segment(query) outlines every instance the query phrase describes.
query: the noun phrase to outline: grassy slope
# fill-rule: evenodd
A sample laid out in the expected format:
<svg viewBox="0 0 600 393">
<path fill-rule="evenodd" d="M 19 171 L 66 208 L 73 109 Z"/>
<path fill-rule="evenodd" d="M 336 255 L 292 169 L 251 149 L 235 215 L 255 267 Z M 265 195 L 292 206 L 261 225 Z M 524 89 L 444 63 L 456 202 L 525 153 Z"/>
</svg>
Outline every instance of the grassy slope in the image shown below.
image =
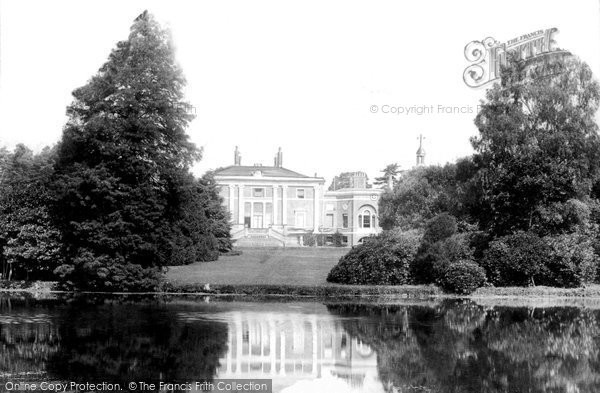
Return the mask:
<svg viewBox="0 0 600 393">
<path fill-rule="evenodd" d="M 301 248 L 253 249 L 242 249 L 242 255 L 236 256 L 223 256 L 214 262 L 196 263 L 191 265 L 171 267 L 167 274 L 167 280 L 175 285 L 196 284 L 202 283 L 236 285 L 299 285 L 318 286 L 327 285 L 326 278 L 329 271 L 348 250 L 344 248 Z"/>
</svg>

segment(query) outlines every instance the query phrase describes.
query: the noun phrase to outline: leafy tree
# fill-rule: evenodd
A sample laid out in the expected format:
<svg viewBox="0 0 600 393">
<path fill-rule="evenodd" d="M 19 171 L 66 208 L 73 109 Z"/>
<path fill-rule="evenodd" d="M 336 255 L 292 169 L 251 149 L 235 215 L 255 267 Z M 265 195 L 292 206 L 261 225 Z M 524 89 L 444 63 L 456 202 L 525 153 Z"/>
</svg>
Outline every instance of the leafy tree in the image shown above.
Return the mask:
<svg viewBox="0 0 600 393">
<path fill-rule="evenodd" d="M 451 236 L 455 234 L 457 230 L 456 219 L 448 213 L 441 213 L 432 219 L 428 221 L 425 231 L 423 239 L 424 242 L 433 243 L 442 240 Z"/>
<path fill-rule="evenodd" d="M 218 242 L 209 242 L 203 237 L 194 237 L 180 228 L 182 217 L 205 214 L 204 210 L 190 211 L 189 199 L 195 186 L 189 171 L 191 164 L 201 156 L 200 152 L 188 139 L 185 130 L 193 116 L 189 114 L 189 105 L 183 101 L 184 77 L 174 58 L 174 49 L 168 31 L 162 29 L 150 14 L 143 12 L 134 22 L 128 39 L 118 43 L 107 61 L 87 84 L 73 91 L 74 101 L 67 109 L 69 119 L 60 142 L 54 182 L 55 200 L 51 214 L 63 234 L 67 263 L 57 270 L 66 282 L 81 287 L 99 290 L 151 290 L 158 284 L 161 268 L 173 260 L 189 260 L 191 256 L 202 259 L 218 250 Z"/>
<path fill-rule="evenodd" d="M 5 150 L 0 151 L 0 259 L 2 263 L 2 277 L 26 279 L 48 279 L 53 277 L 52 271 L 61 263 L 60 232 L 52 225 L 48 211 L 48 205 L 50 201 L 49 183 L 53 172 L 54 150 L 46 148 L 36 155 L 24 145 L 17 145 L 12 154 Z"/>
<path fill-rule="evenodd" d="M 502 72 L 502 82 L 489 89 L 475 121 L 480 134 L 471 141 L 476 153 L 473 160 L 478 169 L 476 184 L 482 192 L 478 209 L 478 218 L 484 229 L 489 229 L 495 236 L 532 228 L 541 213 L 553 204 L 565 202 L 570 199 L 580 199 L 589 195 L 598 182 L 600 170 L 600 141 L 597 125 L 594 118 L 600 99 L 599 84 L 594 80 L 589 66 L 576 58 L 563 56 L 551 58 L 534 64 L 512 60 Z"/>
<path fill-rule="evenodd" d="M 384 174 L 380 177 L 376 177 L 374 183 L 376 185 L 384 185 L 388 184 L 390 177 L 392 178 L 392 185 L 398 181 L 398 177 L 400 173 L 400 168 L 398 163 L 388 164 L 381 172 Z"/>
<path fill-rule="evenodd" d="M 536 279 L 549 263 L 551 258 L 551 250 L 547 243 L 534 233 L 528 232 L 517 232 L 517 233 L 498 238 L 490 243 L 489 247 L 480 263 L 485 270 L 488 280 L 493 284 L 497 286 L 520 286 L 535 285 Z"/>
<path fill-rule="evenodd" d="M 395 185 L 394 190 L 387 190 L 382 196 L 379 203 L 379 217 L 381 226 L 385 229 L 400 228 L 405 230 L 424 227 L 426 223 L 438 214 L 446 212 L 455 216 L 461 221 L 468 222 L 473 221 L 470 217 L 469 206 L 477 200 L 476 191 L 469 181 L 476 172 L 470 159 L 461 159 L 456 163 L 443 166 L 418 167 L 406 172 Z"/>
</svg>

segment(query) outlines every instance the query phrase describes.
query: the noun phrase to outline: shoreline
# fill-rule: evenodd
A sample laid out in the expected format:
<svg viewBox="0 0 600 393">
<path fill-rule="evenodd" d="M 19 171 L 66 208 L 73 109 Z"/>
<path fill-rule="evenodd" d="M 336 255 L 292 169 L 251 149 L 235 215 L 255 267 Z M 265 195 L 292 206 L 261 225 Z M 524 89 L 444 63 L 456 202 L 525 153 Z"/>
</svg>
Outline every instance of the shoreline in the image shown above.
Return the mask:
<svg viewBox="0 0 600 393">
<path fill-rule="evenodd" d="M 110 292 L 72 291 L 56 290 L 56 282 L 28 281 L 0 281 L 0 293 L 58 294 L 100 294 L 123 295 L 176 295 L 262 297 L 277 297 L 327 299 L 337 298 L 346 299 L 419 299 L 453 299 L 494 300 L 504 301 L 513 299 L 523 301 L 559 299 L 579 299 L 600 300 L 600 285 L 596 284 L 585 287 L 571 288 L 539 287 L 483 287 L 478 289 L 470 295 L 460 295 L 445 293 L 438 287 L 434 285 L 411 285 L 393 286 L 328 284 L 307 286 L 303 285 L 296 285 L 214 284 L 191 284 L 165 283 L 159 292 Z"/>
</svg>

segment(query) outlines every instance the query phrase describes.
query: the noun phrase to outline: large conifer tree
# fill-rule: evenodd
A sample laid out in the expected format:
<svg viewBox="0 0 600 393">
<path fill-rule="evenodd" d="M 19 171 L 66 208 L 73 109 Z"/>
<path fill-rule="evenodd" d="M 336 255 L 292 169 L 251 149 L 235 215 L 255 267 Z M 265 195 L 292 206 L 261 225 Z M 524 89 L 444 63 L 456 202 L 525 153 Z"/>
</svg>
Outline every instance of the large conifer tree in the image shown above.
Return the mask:
<svg viewBox="0 0 600 393">
<path fill-rule="evenodd" d="M 191 240 L 188 232 L 180 230 L 182 217 L 197 214 L 196 220 L 203 220 L 203 212 L 189 212 L 189 190 L 194 180 L 189 171 L 191 164 L 200 157 L 200 152 L 188 139 L 185 130 L 192 116 L 183 98 L 184 77 L 174 58 L 174 49 L 168 31 L 162 29 L 147 11 L 134 20 L 128 40 L 118 43 L 107 61 L 87 84 L 73 91 L 74 101 L 67 109 L 69 120 L 65 127 L 59 147 L 55 181 L 56 202 L 53 208 L 53 215 L 63 235 L 68 263 L 56 270 L 64 279 L 79 287 L 101 290 L 128 290 L 151 289 L 156 286 L 161 267 L 173 260 L 191 262 L 190 258 L 198 258 L 196 250 L 189 251 L 200 243 L 205 252 L 212 252 L 213 242 L 197 236 Z"/>
</svg>

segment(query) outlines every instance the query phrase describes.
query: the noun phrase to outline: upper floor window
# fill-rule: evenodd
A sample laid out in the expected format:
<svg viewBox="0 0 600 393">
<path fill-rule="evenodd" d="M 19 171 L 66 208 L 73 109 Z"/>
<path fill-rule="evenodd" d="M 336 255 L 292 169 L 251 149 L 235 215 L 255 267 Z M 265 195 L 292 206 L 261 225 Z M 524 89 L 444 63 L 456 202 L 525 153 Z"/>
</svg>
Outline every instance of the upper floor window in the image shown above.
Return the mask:
<svg viewBox="0 0 600 393">
<path fill-rule="evenodd" d="M 297 198 L 300 199 L 305 199 L 305 189 L 301 188 L 299 188 L 296 190 Z"/>
<path fill-rule="evenodd" d="M 369 209 L 364 209 L 359 213 L 358 218 L 358 223 L 360 228 L 374 228 L 375 226 L 375 217 L 374 212 Z"/>
<path fill-rule="evenodd" d="M 260 198 L 264 197 L 265 195 L 265 189 L 263 188 L 253 188 L 253 197 Z"/>
<path fill-rule="evenodd" d="M 334 226 L 334 215 L 332 214 L 326 214 L 325 219 L 325 227 L 328 228 L 333 228 Z"/>
</svg>

